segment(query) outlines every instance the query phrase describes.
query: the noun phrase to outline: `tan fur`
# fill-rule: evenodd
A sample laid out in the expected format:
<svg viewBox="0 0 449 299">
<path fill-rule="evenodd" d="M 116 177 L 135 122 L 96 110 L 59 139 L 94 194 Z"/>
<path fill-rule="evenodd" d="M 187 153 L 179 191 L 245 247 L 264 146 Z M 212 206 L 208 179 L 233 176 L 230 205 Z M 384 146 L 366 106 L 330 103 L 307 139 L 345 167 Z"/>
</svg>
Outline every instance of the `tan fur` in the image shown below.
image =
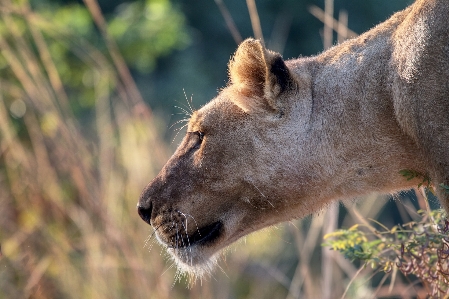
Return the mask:
<svg viewBox="0 0 449 299">
<path fill-rule="evenodd" d="M 229 64 L 230 83 L 215 99 L 193 114 L 189 123 L 187 136 L 160 173 L 143 191 L 138 205 L 140 215 L 155 228 L 158 239 L 167 247 L 182 268 L 189 271 L 203 271 L 209 260 L 220 250 L 246 234 L 273 224 L 310 214 L 334 200 L 362 196 L 372 192 L 388 193 L 417 186 L 419 180 L 408 181 L 398 173 L 401 169 L 409 169 L 429 174 L 438 191 L 438 184 L 449 182 L 449 0 L 419 0 L 410 7 L 393 15 L 390 19 L 357 38 L 336 46 L 316 57 L 283 61 L 280 55 L 265 49 L 259 41 L 251 39 L 244 41 Z M 444 207 L 449 208 L 449 198 L 440 192 L 439 196 Z"/>
</svg>

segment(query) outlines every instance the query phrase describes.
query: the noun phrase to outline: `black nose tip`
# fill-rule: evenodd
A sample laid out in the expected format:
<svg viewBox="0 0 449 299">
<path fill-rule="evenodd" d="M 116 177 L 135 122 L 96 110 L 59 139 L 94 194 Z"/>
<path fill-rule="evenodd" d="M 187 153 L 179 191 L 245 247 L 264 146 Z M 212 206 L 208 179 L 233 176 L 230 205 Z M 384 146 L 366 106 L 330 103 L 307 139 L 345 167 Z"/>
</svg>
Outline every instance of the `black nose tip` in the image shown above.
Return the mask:
<svg viewBox="0 0 449 299">
<path fill-rule="evenodd" d="M 150 223 L 151 218 L 152 208 L 152 204 L 150 203 L 149 207 L 145 207 L 138 205 L 137 209 L 138 211 L 139 216 L 147 223 L 151 225 L 151 221 Z"/>
</svg>

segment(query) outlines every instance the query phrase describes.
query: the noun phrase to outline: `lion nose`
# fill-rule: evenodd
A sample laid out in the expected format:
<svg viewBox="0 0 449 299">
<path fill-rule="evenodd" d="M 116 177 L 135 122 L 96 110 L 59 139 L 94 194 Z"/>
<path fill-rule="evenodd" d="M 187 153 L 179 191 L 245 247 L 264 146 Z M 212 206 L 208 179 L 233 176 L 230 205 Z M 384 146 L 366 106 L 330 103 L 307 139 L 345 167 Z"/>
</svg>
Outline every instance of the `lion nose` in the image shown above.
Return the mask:
<svg viewBox="0 0 449 299">
<path fill-rule="evenodd" d="M 146 207 L 138 205 L 137 208 L 138 213 L 141 218 L 147 223 L 151 225 L 151 218 L 152 208 L 152 204 L 151 201 L 149 207 Z"/>
</svg>

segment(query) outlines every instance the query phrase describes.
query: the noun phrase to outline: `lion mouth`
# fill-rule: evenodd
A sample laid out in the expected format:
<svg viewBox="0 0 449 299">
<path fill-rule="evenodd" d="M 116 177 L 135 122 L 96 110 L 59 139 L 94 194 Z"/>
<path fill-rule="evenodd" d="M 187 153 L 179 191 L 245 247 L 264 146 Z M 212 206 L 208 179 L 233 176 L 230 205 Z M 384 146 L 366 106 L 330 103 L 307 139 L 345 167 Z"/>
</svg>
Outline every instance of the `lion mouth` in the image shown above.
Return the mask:
<svg viewBox="0 0 449 299">
<path fill-rule="evenodd" d="M 181 236 L 177 235 L 175 239 L 168 246 L 168 247 L 176 249 L 189 247 L 195 245 L 205 246 L 212 243 L 220 237 L 223 226 L 222 222 L 218 221 L 209 225 L 198 229 L 192 235 L 184 234 Z"/>
</svg>

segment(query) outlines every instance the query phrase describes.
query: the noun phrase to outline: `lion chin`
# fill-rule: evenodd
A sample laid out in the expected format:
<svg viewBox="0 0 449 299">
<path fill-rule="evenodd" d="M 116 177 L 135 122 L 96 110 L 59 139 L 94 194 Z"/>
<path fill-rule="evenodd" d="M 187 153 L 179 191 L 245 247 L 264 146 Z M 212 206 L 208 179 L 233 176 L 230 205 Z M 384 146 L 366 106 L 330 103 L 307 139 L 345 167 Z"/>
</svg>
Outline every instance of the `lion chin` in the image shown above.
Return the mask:
<svg viewBox="0 0 449 299">
<path fill-rule="evenodd" d="M 222 254 L 220 249 L 223 247 L 222 224 L 219 222 L 199 230 L 188 238 L 185 234 L 183 241 L 179 235 L 175 242 L 169 243 L 159 235 L 157 235 L 158 242 L 164 246 L 169 257 L 177 267 L 177 275 L 182 276 L 186 276 L 190 284 L 192 284 L 198 279 L 209 276 L 218 263 L 219 258 Z"/>
<path fill-rule="evenodd" d="M 170 257 L 174 262 L 176 264 L 178 273 L 186 275 L 192 283 L 198 279 L 201 279 L 206 276 L 211 274 L 217 263 L 220 253 L 211 253 L 205 248 L 200 245 L 195 245 L 184 248 L 171 248 L 167 246 L 167 251 L 170 255 Z"/>
<path fill-rule="evenodd" d="M 158 228 L 155 233 L 157 240 L 166 250 L 170 259 L 177 265 L 177 275 L 187 277 L 190 283 L 194 283 L 195 281 L 211 274 L 213 270 L 218 264 L 218 260 L 224 253 L 226 247 L 248 233 L 243 230 L 238 230 L 238 223 L 242 223 L 241 214 L 238 218 L 239 213 L 234 213 L 232 216 L 223 218 L 201 226 L 197 223 L 193 221 L 189 223 L 173 221 L 173 217 L 162 220 L 162 224 L 156 225 Z M 181 220 L 186 220 L 182 216 Z"/>
</svg>

